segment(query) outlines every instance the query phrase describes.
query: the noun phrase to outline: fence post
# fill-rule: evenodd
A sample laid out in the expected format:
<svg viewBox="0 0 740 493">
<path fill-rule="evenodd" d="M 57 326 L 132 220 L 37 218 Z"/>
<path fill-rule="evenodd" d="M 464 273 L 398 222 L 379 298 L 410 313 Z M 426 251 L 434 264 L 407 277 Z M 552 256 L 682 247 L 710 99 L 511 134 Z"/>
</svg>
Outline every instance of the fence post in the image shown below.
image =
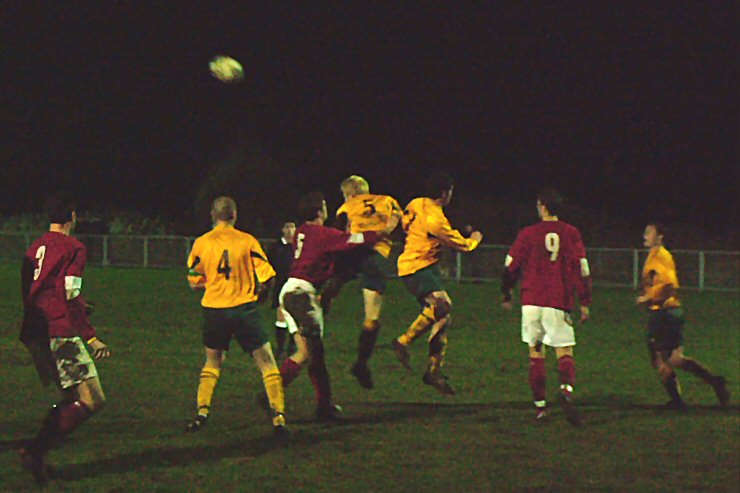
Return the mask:
<svg viewBox="0 0 740 493">
<path fill-rule="evenodd" d="M 632 271 L 633 275 L 633 289 L 637 289 L 639 284 L 639 253 L 637 249 L 633 249 L 633 267 Z"/>
<path fill-rule="evenodd" d="M 148 241 L 149 237 L 145 235 L 143 245 L 143 265 L 145 268 L 148 267 L 148 258 L 149 254 Z"/>
<path fill-rule="evenodd" d="M 460 252 L 456 252 L 456 281 L 458 284 L 461 282 L 462 272 L 461 273 L 462 267 L 462 256 Z"/>
<path fill-rule="evenodd" d="M 703 292 L 705 285 L 705 256 L 704 251 L 699 251 L 699 271 L 698 276 L 699 290 Z"/>
<path fill-rule="evenodd" d="M 104 235 L 103 237 L 102 254 L 102 265 L 105 267 L 109 266 L 108 244 L 108 235 Z"/>
</svg>

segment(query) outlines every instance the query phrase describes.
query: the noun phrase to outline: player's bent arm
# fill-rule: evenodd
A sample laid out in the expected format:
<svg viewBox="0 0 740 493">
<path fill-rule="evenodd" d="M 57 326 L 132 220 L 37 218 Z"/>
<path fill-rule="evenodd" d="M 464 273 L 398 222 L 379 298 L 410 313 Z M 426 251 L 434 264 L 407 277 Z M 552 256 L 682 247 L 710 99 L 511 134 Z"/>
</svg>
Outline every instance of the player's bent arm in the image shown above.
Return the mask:
<svg viewBox="0 0 740 493">
<path fill-rule="evenodd" d="M 502 273 L 501 282 L 501 291 L 504 295 L 503 302 L 510 302 L 512 298 L 512 290 L 516 283 L 516 276 L 512 273 L 508 267 L 505 267 Z"/>
<path fill-rule="evenodd" d="M 468 252 L 477 248 L 480 243 L 480 239 L 470 238 L 466 238 L 458 231 L 452 228 L 448 221 L 437 221 L 436 224 L 431 223 L 432 230 L 429 232 L 447 246 L 456 250 L 464 252 Z"/>
</svg>

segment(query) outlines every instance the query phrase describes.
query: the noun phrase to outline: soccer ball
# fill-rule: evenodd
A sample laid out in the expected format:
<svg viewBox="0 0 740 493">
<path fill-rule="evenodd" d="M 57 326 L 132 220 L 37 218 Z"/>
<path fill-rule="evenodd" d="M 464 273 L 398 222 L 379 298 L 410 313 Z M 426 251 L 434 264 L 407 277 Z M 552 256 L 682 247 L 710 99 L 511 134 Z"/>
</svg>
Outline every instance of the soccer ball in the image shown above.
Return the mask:
<svg viewBox="0 0 740 493">
<path fill-rule="evenodd" d="M 222 55 L 218 55 L 209 62 L 209 68 L 212 75 L 219 80 L 226 83 L 232 83 L 240 81 L 244 75 L 243 67 L 238 61 L 230 57 Z"/>
</svg>

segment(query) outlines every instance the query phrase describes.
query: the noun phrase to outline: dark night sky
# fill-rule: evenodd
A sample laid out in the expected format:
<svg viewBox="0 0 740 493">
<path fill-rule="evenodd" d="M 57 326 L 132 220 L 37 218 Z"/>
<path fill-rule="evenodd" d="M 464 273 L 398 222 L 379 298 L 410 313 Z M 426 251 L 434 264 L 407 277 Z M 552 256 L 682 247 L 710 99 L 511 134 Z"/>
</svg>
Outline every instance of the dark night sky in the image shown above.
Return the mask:
<svg viewBox="0 0 740 493">
<path fill-rule="evenodd" d="M 537 188 L 548 181 L 563 189 L 571 202 L 598 214 L 683 219 L 708 228 L 726 228 L 737 211 L 737 60 L 736 13 L 729 2 L 641 4 L 558 6 L 423 4 L 396 6 L 335 7 L 271 5 L 201 2 L 92 2 L 63 5 L 25 1 L 0 3 L 2 30 L 2 196 L 0 210 L 6 214 L 35 209 L 39 193 L 59 186 L 75 188 L 91 208 L 128 208 L 191 220 L 196 190 L 235 149 L 259 149 L 275 162 L 255 175 L 261 202 L 276 203 L 273 191 L 297 194 L 315 185 L 336 196 L 338 182 L 350 172 L 366 175 L 376 191 L 410 199 L 427 168 L 448 169 L 459 181 L 458 192 L 478 198 L 529 201 Z M 207 61 L 218 52 L 235 57 L 245 65 L 246 79 L 239 85 L 226 86 L 208 76 Z"/>
</svg>

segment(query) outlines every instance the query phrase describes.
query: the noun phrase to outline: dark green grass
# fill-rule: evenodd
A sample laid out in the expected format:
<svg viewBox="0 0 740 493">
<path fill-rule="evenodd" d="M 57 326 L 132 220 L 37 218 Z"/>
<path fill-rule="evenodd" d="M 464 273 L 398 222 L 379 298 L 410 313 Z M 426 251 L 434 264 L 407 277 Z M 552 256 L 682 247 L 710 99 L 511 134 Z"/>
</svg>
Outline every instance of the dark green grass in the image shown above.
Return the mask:
<svg viewBox="0 0 740 493">
<path fill-rule="evenodd" d="M 99 305 L 93 320 L 114 354 L 98 366 L 109 405 L 50 455 L 61 468 L 61 477 L 48 487 L 49 491 L 247 491 L 331 492 L 506 491 L 737 491 L 740 472 L 740 422 L 737 403 L 739 347 L 737 294 L 688 292 L 684 296 L 687 313 L 686 352 L 729 378 L 734 401 L 729 410 L 719 410 L 712 390 L 690 375 L 680 374 L 690 411 L 683 416 L 657 410 L 666 398 L 648 362 L 643 335 L 646 316 L 633 306 L 634 293 L 627 290 L 596 289 L 592 321 L 577 329 L 577 397 L 586 420 L 582 429 L 570 428 L 557 408 L 548 423 L 534 422 L 527 382 L 528 361 L 525 347 L 519 340 L 519 313 L 500 310 L 496 285 L 448 285 L 455 304 L 446 369 L 458 395 L 445 398 L 421 383 L 427 345 L 420 339 L 412 349 L 413 372 L 405 372 L 396 362 L 388 343 L 415 317 L 418 307 L 397 282 L 390 285 L 378 348 L 372 361 L 376 390 L 363 391 L 347 372 L 355 353 L 357 331 L 362 318 L 361 299 L 354 285 L 344 290 L 328 320 L 326 341 L 336 400 L 344 406 L 350 423 L 338 427 L 313 423 L 313 392 L 305 372 L 287 391 L 288 415 L 293 434 L 287 448 L 272 443 L 270 425 L 253 400 L 261 379 L 251 361 L 234 345 L 217 388 L 209 427 L 196 435 L 184 435 L 183 427 L 194 411 L 194 395 L 202 361 L 199 298 L 188 290 L 181 271 L 89 269 L 83 291 Z M 0 378 L 0 491 L 17 491 L 34 487 L 19 466 L 15 449 L 34 433 L 56 393 L 42 390 L 17 335 L 21 315 L 16 267 L 3 265 L 0 269 L 0 358 L 3 362 Z M 550 399 L 558 385 L 553 354 L 548 359 Z M 271 328 L 272 310 L 264 309 L 264 319 Z"/>
</svg>

